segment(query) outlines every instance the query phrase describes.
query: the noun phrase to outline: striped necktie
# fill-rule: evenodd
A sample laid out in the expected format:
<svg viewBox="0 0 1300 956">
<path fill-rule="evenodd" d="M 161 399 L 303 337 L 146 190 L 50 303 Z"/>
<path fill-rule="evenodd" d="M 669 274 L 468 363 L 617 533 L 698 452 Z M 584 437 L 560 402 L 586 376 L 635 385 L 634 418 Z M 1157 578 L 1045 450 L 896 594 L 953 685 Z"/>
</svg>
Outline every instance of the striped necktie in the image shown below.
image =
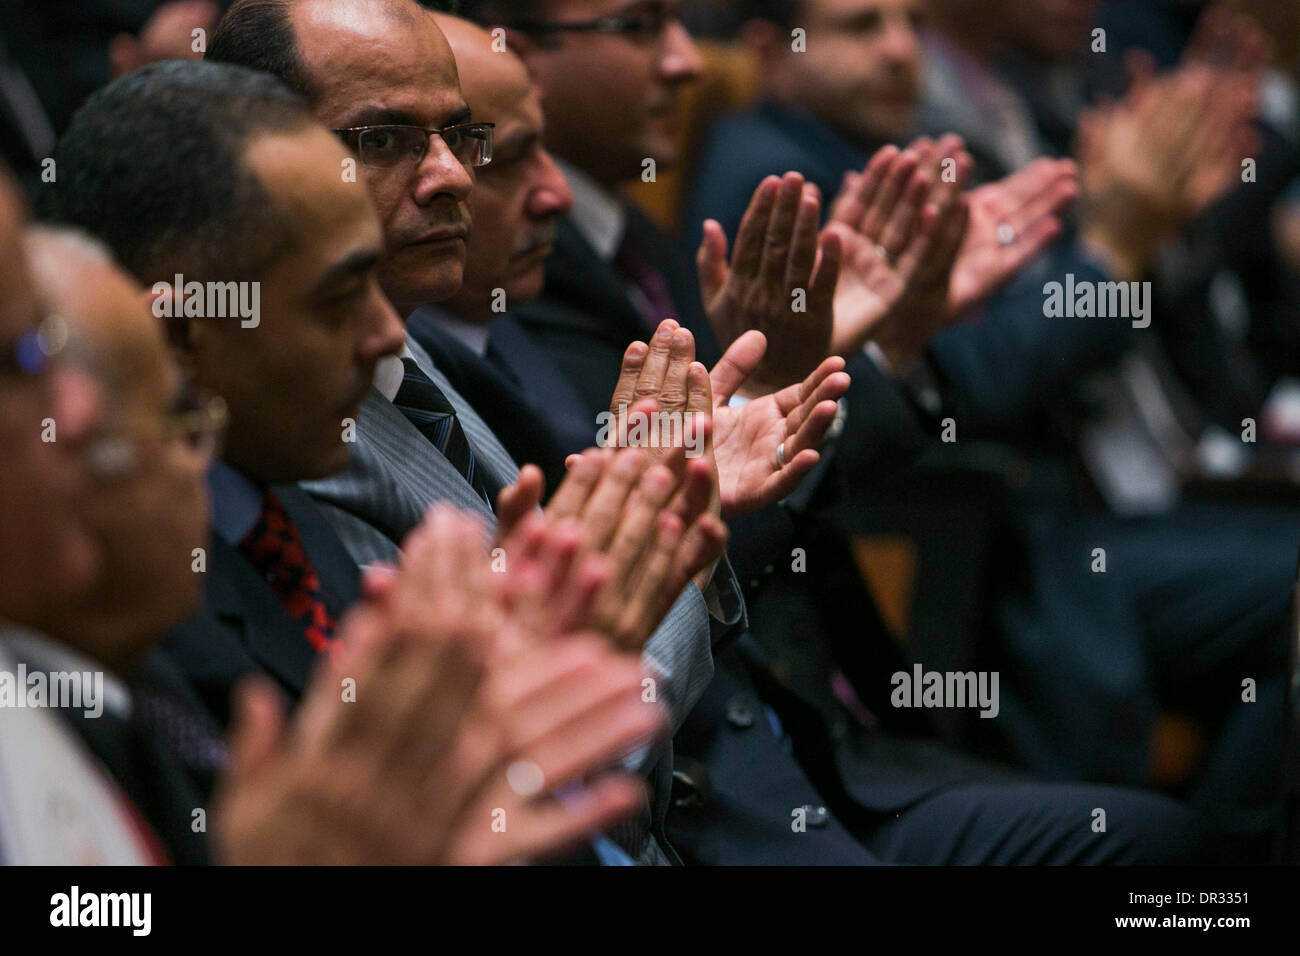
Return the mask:
<svg viewBox="0 0 1300 956">
<path fill-rule="evenodd" d="M 493 503 L 483 471 L 461 426 L 454 408 L 446 396 L 420 368 L 411 356 L 402 357 L 404 369 L 403 381 L 393 403 L 447 459 L 484 500 L 490 511 Z"/>
</svg>

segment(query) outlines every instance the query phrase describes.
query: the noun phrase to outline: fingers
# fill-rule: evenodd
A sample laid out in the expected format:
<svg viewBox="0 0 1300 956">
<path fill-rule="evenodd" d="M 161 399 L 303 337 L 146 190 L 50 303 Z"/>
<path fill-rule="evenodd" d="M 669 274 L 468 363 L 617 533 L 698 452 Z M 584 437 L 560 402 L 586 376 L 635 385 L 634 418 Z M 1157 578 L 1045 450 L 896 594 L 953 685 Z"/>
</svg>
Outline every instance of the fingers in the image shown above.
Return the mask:
<svg viewBox="0 0 1300 956">
<path fill-rule="evenodd" d="M 684 430 L 688 432 L 695 427 L 695 422 L 701 417 L 708 419 L 712 414 L 715 406 L 710 375 L 702 363 L 692 362 L 688 369 L 687 386 L 687 399 L 685 409 Z"/>
<path fill-rule="evenodd" d="M 815 187 L 809 185 L 804 188 L 795 219 L 789 257 L 781 284 L 781 288 L 788 299 L 789 290 L 800 289 L 809 290 L 819 251 L 818 235 L 821 205 L 815 194 Z"/>
<path fill-rule="evenodd" d="M 629 683 L 612 683 L 608 674 L 600 673 L 569 685 L 562 696 L 552 695 L 549 701 L 550 711 L 543 713 L 538 707 L 528 708 L 530 738 L 523 749 L 529 760 L 540 769 L 548 787 L 552 789 L 560 788 L 584 776 L 609 767 L 662 730 L 664 725 L 662 711 L 641 700 L 641 671 L 634 666 Z M 628 655 L 628 660 L 635 665 L 636 658 Z"/>
<path fill-rule="evenodd" d="M 581 514 L 581 524 L 587 544 L 598 551 L 606 551 L 617 529 L 629 496 L 646 466 L 646 456 L 637 448 L 623 448 L 615 456 L 612 463 L 598 483 Z"/>
<path fill-rule="evenodd" d="M 268 679 L 260 677 L 251 677 L 241 681 L 234 691 L 232 705 L 232 720 L 228 738 L 229 774 L 236 780 L 257 777 L 273 760 L 284 727 L 285 705 L 281 696 Z"/>
<path fill-rule="evenodd" d="M 687 460 L 685 473 L 677 495 L 670 506 L 670 511 L 680 517 L 685 525 L 689 525 L 699 515 L 707 511 L 712 500 L 714 490 L 712 469 L 707 460 L 698 457 Z"/>
<path fill-rule="evenodd" d="M 830 426 L 834 420 L 838 408 L 836 400 L 827 398 L 814 401 L 806 406 L 798 426 L 786 441 L 786 457 L 795 456 L 805 450 L 815 450 L 821 445 Z"/>
<path fill-rule="evenodd" d="M 935 242 L 935 255 L 934 260 L 939 271 L 946 273 L 950 271 L 964 239 L 969 221 L 969 200 L 964 196 L 959 198 L 956 205 L 946 221 L 938 227 Z"/>
<path fill-rule="evenodd" d="M 642 635 L 649 636 L 694 572 L 688 567 L 679 567 L 674 559 L 684 531 L 682 518 L 667 512 L 656 514 L 647 539 L 650 543 L 643 551 L 640 562 L 621 597 L 621 607 L 613 609 L 617 620 L 615 630 L 624 646 L 631 648 L 643 641 Z"/>
<path fill-rule="evenodd" d="M 764 238 L 767 233 L 782 181 L 778 177 L 768 176 L 757 188 L 737 231 L 731 267 L 732 275 L 742 278 L 753 278 L 759 276 L 764 254 Z"/>
<path fill-rule="evenodd" d="M 687 528 L 675 557 L 678 575 L 683 575 L 688 579 L 712 567 L 725 552 L 728 535 L 727 527 L 720 518 L 710 512 L 706 512 Z"/>
<path fill-rule="evenodd" d="M 918 157 L 914 152 L 904 151 L 896 156 L 890 165 L 859 225 L 859 230 L 869 241 L 878 243 L 886 225 L 894 214 L 897 204 L 902 200 L 908 183 L 918 167 Z M 870 165 L 868 171 L 867 179 L 870 174 Z"/>
<path fill-rule="evenodd" d="M 782 179 L 774 208 L 765 236 L 760 271 L 763 283 L 780 294 L 785 290 L 784 280 L 788 269 L 793 236 L 803 198 L 804 180 L 801 174 L 790 171 Z"/>
<path fill-rule="evenodd" d="M 496 537 L 498 541 L 506 536 L 522 517 L 538 507 L 544 492 L 545 480 L 543 473 L 536 465 L 526 464 L 521 468 L 519 476 L 514 483 L 503 488 L 498 496 L 495 512 L 497 519 L 497 532 Z"/>
<path fill-rule="evenodd" d="M 647 800 L 645 784 L 631 774 L 607 775 L 572 795 L 566 795 L 562 801 L 548 803 L 533 810 L 516 848 L 517 855 L 527 859 L 541 859 L 563 853 L 596 833 L 606 831 L 623 819 L 635 814 Z"/>
<path fill-rule="evenodd" d="M 674 331 L 670 344 L 669 361 L 664 376 L 656 391 L 646 391 L 637 398 L 654 398 L 659 412 L 669 414 L 679 414 L 686 408 L 688 396 L 687 381 L 690 369 L 694 362 L 695 350 L 693 336 L 686 328 L 680 328 Z"/>
<path fill-rule="evenodd" d="M 917 170 L 907 183 L 902 194 L 882 230 L 878 241 L 891 259 L 895 260 L 913 235 L 923 207 L 933 188 L 933 180 L 927 170 Z"/>
<path fill-rule="evenodd" d="M 834 299 L 843 262 L 843 245 L 841 237 L 835 232 L 828 230 L 820 234 L 816 270 L 808 296 L 808 310 L 813 315 L 829 315 L 833 318 L 833 309 Z"/>
<path fill-rule="evenodd" d="M 581 455 L 571 455 L 566 460 L 566 475 L 546 508 L 546 514 L 553 519 L 575 519 L 580 516 L 582 510 L 613 457 L 614 452 L 612 448 L 593 449 L 585 450 Z"/>
<path fill-rule="evenodd" d="M 631 577 L 646 543 L 653 533 L 657 516 L 667 505 L 678 486 L 678 479 L 667 469 L 659 466 L 646 470 L 629 502 L 626 513 L 608 551 L 612 578 L 625 580 Z"/>
<path fill-rule="evenodd" d="M 635 393 L 650 348 L 645 342 L 633 341 L 625 351 L 619 375 L 610 403 L 610 411 L 616 414 L 620 407 L 630 406 L 635 399 Z"/>
<path fill-rule="evenodd" d="M 842 193 L 837 203 L 832 219 L 843 223 L 856 231 L 862 231 L 867 213 L 878 194 L 882 183 L 900 152 L 896 146 L 887 145 L 876 152 L 860 175 L 853 176 L 851 180 L 847 177 L 845 187 L 852 191 L 847 194 Z"/>
<path fill-rule="evenodd" d="M 650 340 L 648 348 L 633 394 L 635 399 L 656 398 L 661 389 L 665 377 L 668 373 L 670 363 L 674 357 L 673 353 L 675 336 L 680 327 L 676 321 L 668 319 L 660 323 Z"/>
<path fill-rule="evenodd" d="M 552 609 L 555 623 L 552 633 L 564 633 L 588 626 L 599 595 L 613 577 L 611 562 L 603 555 L 587 553 L 577 560 L 568 586 L 558 589 L 558 598 Z"/>
</svg>

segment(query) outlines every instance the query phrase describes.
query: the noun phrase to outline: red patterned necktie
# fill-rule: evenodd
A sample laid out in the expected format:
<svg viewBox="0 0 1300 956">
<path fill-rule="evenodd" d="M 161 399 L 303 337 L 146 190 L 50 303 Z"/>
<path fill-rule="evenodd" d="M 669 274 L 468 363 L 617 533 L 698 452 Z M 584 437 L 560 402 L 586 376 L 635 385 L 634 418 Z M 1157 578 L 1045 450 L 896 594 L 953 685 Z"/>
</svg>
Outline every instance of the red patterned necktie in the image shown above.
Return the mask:
<svg viewBox="0 0 1300 956">
<path fill-rule="evenodd" d="M 282 503 L 274 493 L 267 491 L 259 520 L 240 543 L 239 548 L 257 570 L 264 575 L 290 615 L 301 624 L 308 640 L 317 652 L 331 648 L 335 630 L 335 621 L 322 600 L 320 580 L 306 553 L 301 540 Z"/>
</svg>

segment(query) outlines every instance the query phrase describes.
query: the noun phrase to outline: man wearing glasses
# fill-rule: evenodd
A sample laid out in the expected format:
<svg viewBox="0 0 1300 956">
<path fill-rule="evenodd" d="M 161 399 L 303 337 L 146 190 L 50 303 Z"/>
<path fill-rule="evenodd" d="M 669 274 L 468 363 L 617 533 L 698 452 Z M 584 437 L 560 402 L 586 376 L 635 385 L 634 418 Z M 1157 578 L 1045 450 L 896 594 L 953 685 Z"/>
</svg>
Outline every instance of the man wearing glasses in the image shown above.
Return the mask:
<svg viewBox="0 0 1300 956">
<path fill-rule="evenodd" d="M 91 487 L 87 470 L 79 464 L 81 451 L 98 420 L 103 393 L 90 378 L 61 360 L 68 340 L 67 323 L 36 296 L 20 239 L 25 217 L 9 174 L 0 167 L 0 515 L 0 672 L 12 676 L 28 655 L 18 650 L 18 642 L 29 642 L 52 609 L 83 597 L 93 586 L 104 560 L 74 503 Z M 148 859 L 112 796 L 112 785 L 66 729 L 47 710 L 0 708 L 0 777 L 7 781 L 0 807 L 0 860 L 7 864 L 57 861 L 135 863 Z M 53 806 L 61 810 L 61 828 L 40 827 Z"/>
<path fill-rule="evenodd" d="M 212 39 L 206 58 L 268 70 L 308 96 L 318 119 L 354 147 L 355 170 L 374 200 L 384 232 L 386 252 L 378 274 L 384 292 L 403 317 L 427 302 L 445 300 L 460 288 L 471 221 L 469 201 L 476 163 L 487 162 L 491 127 L 471 125 L 451 51 L 429 12 L 412 3 L 302 2 L 233 5 Z M 357 450 L 346 472 L 309 487 L 332 510 L 330 514 L 356 561 L 390 560 L 402 533 L 435 500 L 447 500 L 490 517 L 497 492 L 514 481 L 519 470 L 499 439 L 455 390 L 424 349 L 409 342 L 399 361 L 382 363 L 363 410 Z M 712 674 L 710 619 L 727 628 L 741 617 L 737 588 L 729 572 L 708 579 L 709 564 L 698 573 L 709 598 L 694 584 L 670 591 L 678 599 L 657 627 L 647 627 L 643 650 L 661 676 L 657 687 L 678 721 L 688 712 Z M 659 863 L 668 859 L 643 826 L 624 841 L 634 857 Z M 453 440 L 445 442 L 428 427 L 437 403 L 453 423 Z M 656 806 L 666 803 L 672 767 L 659 760 Z"/>
<path fill-rule="evenodd" d="M 640 782 L 626 776 L 606 789 L 598 772 L 653 736 L 662 718 L 640 701 L 640 668 L 597 641 L 576 652 L 559 631 L 538 652 L 482 659 L 508 615 L 461 631 L 472 612 L 427 600 L 465 591 L 462 572 L 480 561 L 480 581 L 491 578 L 477 523 L 446 510 L 418 527 L 401 573 L 372 581 L 363 602 L 357 567 L 295 479 L 328 474 L 348 458 L 347 423 L 371 385 L 376 360 L 401 346 L 401 326 L 375 281 L 382 240 L 366 191 L 338 175 L 348 154 L 332 133 L 313 121 L 303 102 L 266 74 L 224 65 L 173 61 L 139 70 L 96 93 L 75 116 L 56 153 L 68 181 L 50 195 L 50 214 L 106 236 L 140 283 L 166 282 L 172 275 L 260 282 L 265 319 L 254 328 L 221 318 L 172 317 L 166 335 L 187 375 L 225 397 L 230 419 L 223 460 L 207 471 L 214 502 L 211 534 L 205 536 L 202 478 L 223 423 L 223 403 L 182 396 L 141 290 L 110 266 L 115 286 L 104 279 L 106 256 L 80 266 L 59 305 L 71 314 L 92 311 L 85 351 L 116 395 L 87 446 L 94 483 L 80 503 L 97 541 L 113 545 L 96 588 L 38 623 L 123 673 L 205 588 L 205 611 L 168 639 L 160 668 L 177 664 L 219 723 L 277 738 L 282 696 L 272 686 L 230 697 L 233 685 L 252 673 L 271 677 L 290 699 L 308 698 L 295 719 L 356 726 L 292 733 L 241 769 L 237 745 L 218 807 L 236 819 L 222 848 L 234 862 L 503 862 L 554 854 L 636 810 L 644 799 Z M 195 730 L 193 706 L 170 693 L 144 697 L 133 739 L 149 751 L 168 745 L 185 764 L 184 780 L 210 778 L 224 763 L 218 735 Z M 197 798 L 167 800 L 155 774 L 146 774 L 133 793 L 174 859 L 196 860 L 191 821 Z M 350 802 L 366 828 L 386 818 L 403 836 L 380 839 L 350 831 L 322 782 L 347 776 L 371 792 Z M 564 652 L 592 658 L 592 680 L 612 680 L 613 696 L 600 700 L 572 693 Z M 543 754 L 564 753 L 579 777 L 592 776 L 586 806 L 561 807 L 555 791 L 572 780 Z M 505 766 L 528 757 L 552 786 L 526 793 L 506 787 Z M 410 740 L 479 751 L 423 769 Z M 496 839 L 478 794 L 511 809 L 511 840 Z M 341 672 L 371 686 L 368 709 L 353 706 L 339 695 Z M 456 718 L 471 707 L 500 733 L 461 735 Z M 183 130 L 195 155 L 139 148 L 140 142 L 177 140 Z M 452 799 L 443 813 L 425 811 L 434 780 Z M 342 741 L 355 741 L 333 753 L 305 754 L 298 743 Z M 474 696 L 480 678 L 497 681 L 506 698 Z M 466 659 L 438 650 L 446 639 L 465 642 Z M 463 551 L 447 570 L 429 563 L 457 548 Z M 539 736 L 526 738 L 502 722 L 518 722 Z M 383 651 L 384 642 L 401 638 L 396 658 Z M 136 157 L 127 176 L 118 167 L 124 155 Z M 432 826 L 427 845 L 411 826 Z M 396 732 L 396 714 L 417 723 Z M 556 581 L 559 594 L 582 582 Z"/>
</svg>

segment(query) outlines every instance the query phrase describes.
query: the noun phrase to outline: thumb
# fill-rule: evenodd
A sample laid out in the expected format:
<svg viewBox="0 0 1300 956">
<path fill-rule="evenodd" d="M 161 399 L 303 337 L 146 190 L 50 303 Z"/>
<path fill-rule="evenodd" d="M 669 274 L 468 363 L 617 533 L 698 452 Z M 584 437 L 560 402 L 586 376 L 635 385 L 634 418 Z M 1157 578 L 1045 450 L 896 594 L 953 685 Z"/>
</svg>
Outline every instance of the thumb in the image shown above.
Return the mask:
<svg viewBox="0 0 1300 956">
<path fill-rule="evenodd" d="M 706 303 L 711 302 L 726 283 L 729 272 L 726 260 L 727 250 L 727 238 L 725 232 L 717 221 L 711 219 L 704 222 L 703 235 L 696 259 L 702 295 Z"/>
<path fill-rule="evenodd" d="M 736 390 L 740 388 L 759 366 L 767 347 L 766 337 L 758 330 L 749 330 L 735 340 L 712 370 L 710 376 L 715 408 L 727 403 Z"/>
</svg>

